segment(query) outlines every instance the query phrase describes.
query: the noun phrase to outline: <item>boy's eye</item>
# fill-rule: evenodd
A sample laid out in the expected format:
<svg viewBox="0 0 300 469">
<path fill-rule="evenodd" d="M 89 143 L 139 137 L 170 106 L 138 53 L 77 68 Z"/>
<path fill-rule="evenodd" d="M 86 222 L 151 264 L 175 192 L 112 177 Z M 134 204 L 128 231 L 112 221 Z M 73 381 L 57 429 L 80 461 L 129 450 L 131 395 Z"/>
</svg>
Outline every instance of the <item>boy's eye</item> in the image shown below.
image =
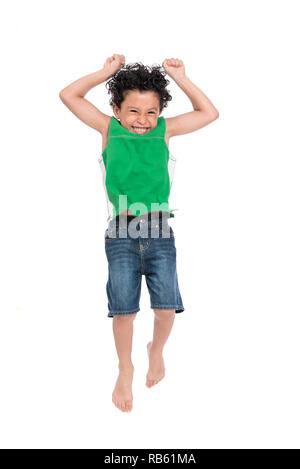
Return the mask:
<svg viewBox="0 0 300 469">
<path fill-rule="evenodd" d="M 154 114 L 156 113 L 153 111 L 148 112 Z M 138 112 L 135 110 L 131 110 L 131 112 Z"/>
</svg>

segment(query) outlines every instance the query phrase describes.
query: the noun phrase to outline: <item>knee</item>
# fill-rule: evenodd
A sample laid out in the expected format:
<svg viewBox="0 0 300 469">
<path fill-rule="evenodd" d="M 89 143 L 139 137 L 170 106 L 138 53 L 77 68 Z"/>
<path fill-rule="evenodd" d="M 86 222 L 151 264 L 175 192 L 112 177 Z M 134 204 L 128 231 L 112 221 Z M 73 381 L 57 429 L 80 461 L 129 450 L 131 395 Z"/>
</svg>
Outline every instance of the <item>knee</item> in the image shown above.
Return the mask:
<svg viewBox="0 0 300 469">
<path fill-rule="evenodd" d="M 175 315 L 175 309 L 154 309 L 154 313 L 156 318 L 161 319 L 169 319 L 174 317 Z"/>
</svg>

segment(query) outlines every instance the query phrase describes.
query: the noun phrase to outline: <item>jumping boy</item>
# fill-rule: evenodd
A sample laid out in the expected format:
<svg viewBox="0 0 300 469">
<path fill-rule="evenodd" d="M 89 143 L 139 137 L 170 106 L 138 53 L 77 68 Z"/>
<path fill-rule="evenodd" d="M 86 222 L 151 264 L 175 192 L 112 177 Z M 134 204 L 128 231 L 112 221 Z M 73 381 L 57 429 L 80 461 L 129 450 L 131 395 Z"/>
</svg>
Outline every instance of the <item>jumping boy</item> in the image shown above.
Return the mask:
<svg viewBox="0 0 300 469">
<path fill-rule="evenodd" d="M 109 277 L 106 288 L 108 297 L 109 317 L 113 318 L 113 331 L 119 362 L 119 374 L 112 396 L 112 401 L 120 410 L 127 412 L 132 410 L 132 384 L 134 368 L 131 360 L 133 321 L 138 311 L 141 289 L 141 275 L 145 275 L 154 314 L 153 340 L 146 345 L 150 363 L 145 383 L 149 388 L 156 384 L 164 377 L 165 371 L 163 356 L 163 349 L 172 328 L 176 313 L 184 311 L 177 278 L 175 237 L 173 229 L 166 222 L 166 218 L 175 217 L 168 203 L 173 171 L 169 150 L 169 138 L 198 130 L 218 118 L 219 112 L 201 90 L 186 77 L 183 61 L 176 59 L 165 59 L 162 65 L 164 71 L 158 66 L 147 67 L 139 63 L 126 65 L 124 55 L 115 54 L 106 60 L 102 69 L 79 79 L 62 90 L 59 95 L 64 104 L 82 121 L 102 134 L 102 156 L 99 160 L 101 166 L 109 213 L 109 225 L 105 233 L 105 248 L 109 270 Z M 190 99 L 194 110 L 171 118 L 165 118 L 159 115 L 172 98 L 166 88 L 169 82 L 165 77 L 167 73 Z M 111 100 L 114 116 L 105 115 L 84 97 L 90 89 L 108 80 L 107 85 L 112 96 Z M 163 233 L 166 224 L 170 231 L 168 237 Z"/>
</svg>

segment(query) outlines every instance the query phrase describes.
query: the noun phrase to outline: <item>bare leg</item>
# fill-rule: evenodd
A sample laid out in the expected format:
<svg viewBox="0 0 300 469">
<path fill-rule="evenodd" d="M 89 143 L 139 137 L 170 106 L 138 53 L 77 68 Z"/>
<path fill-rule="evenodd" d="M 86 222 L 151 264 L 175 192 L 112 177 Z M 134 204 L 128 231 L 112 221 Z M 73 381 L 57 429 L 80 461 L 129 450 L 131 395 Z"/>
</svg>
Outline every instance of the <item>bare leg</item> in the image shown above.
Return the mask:
<svg viewBox="0 0 300 469">
<path fill-rule="evenodd" d="M 136 312 L 135 314 L 117 315 L 113 317 L 113 330 L 115 343 L 119 361 L 119 374 L 112 396 L 112 401 L 118 408 L 124 412 L 128 412 L 132 410 L 132 402 L 133 398 L 132 391 L 132 384 L 134 369 L 131 359 L 133 328 L 133 321 L 136 316 Z"/>
<path fill-rule="evenodd" d="M 172 328 L 174 322 L 175 316 L 175 309 L 170 310 L 154 309 L 155 318 L 154 323 L 153 340 L 147 344 L 147 348 L 149 357 L 149 368 L 146 379 L 146 386 L 150 388 L 151 387 L 156 384 L 164 377 L 165 373 L 165 368 L 162 354 L 164 346 L 168 338 Z"/>
</svg>

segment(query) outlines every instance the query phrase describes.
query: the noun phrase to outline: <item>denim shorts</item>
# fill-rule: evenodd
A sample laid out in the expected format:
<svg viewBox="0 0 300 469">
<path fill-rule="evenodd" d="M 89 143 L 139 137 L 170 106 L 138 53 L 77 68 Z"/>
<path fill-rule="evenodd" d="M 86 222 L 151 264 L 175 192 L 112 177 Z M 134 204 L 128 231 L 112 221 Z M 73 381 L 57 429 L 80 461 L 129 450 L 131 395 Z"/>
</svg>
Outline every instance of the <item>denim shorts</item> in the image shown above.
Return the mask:
<svg viewBox="0 0 300 469">
<path fill-rule="evenodd" d="M 155 309 L 175 309 L 175 313 L 181 313 L 184 309 L 178 283 L 176 263 L 176 252 L 174 231 L 164 216 L 154 217 L 147 214 L 136 217 L 120 216 L 112 220 L 105 232 L 105 250 L 108 263 L 108 280 L 106 286 L 109 312 L 107 316 L 124 315 L 136 313 L 140 310 L 140 303 L 142 275 L 145 275 L 146 282 L 150 297 L 150 308 Z"/>
</svg>

